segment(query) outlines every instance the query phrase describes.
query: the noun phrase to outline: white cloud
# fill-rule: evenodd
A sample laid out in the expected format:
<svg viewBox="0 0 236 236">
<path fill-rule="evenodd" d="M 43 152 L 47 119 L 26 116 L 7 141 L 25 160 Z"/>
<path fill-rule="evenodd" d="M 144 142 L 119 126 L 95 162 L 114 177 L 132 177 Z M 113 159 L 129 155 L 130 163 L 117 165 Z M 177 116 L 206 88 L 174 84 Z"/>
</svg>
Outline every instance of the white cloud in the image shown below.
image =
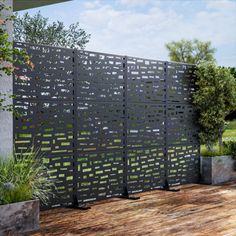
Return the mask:
<svg viewBox="0 0 236 236">
<path fill-rule="evenodd" d="M 222 10 L 232 10 L 234 9 L 235 11 L 236 6 L 236 2 L 231 1 L 227 0 L 208 0 L 207 3 L 207 8 L 211 9 Z"/>
<path fill-rule="evenodd" d="M 144 11 L 136 11 L 131 8 L 119 8 L 109 3 L 104 4 L 99 4 L 95 7 L 88 7 L 90 2 L 80 15 L 80 22 L 92 36 L 91 40 L 87 47 L 88 50 L 100 51 L 125 55 L 130 55 L 165 60 L 167 60 L 167 52 L 164 46 L 167 42 L 184 38 L 189 39 L 198 38 L 202 40 L 212 41 L 214 46 L 218 48 L 222 45 L 236 43 L 236 14 L 235 3 L 231 1 L 207 1 L 205 7 L 200 11 L 196 12 L 186 19 L 185 13 L 172 8 L 161 8 L 160 1 L 155 1 Z M 125 5 L 125 1 L 130 4 L 143 4 L 138 0 L 118 0 Z"/>
<path fill-rule="evenodd" d="M 129 7 L 145 6 L 146 5 L 151 2 L 149 1 L 151 0 L 118 0 L 117 2 L 122 5 Z"/>
<path fill-rule="evenodd" d="M 83 7 L 90 9 L 93 9 L 101 6 L 101 2 L 98 0 L 94 0 L 96 1 L 87 1 L 83 3 Z"/>
<path fill-rule="evenodd" d="M 166 41 L 164 41 L 163 33 L 168 25 L 172 25 L 176 29 L 176 22 L 182 19 L 172 11 L 163 11 L 157 7 L 153 8 L 147 13 L 135 13 L 128 10 L 117 10 L 108 5 L 104 5 L 97 9 L 89 10 L 82 13 L 80 18 L 83 25 L 87 25 L 87 29 L 92 35 L 91 41 L 88 47 L 91 50 L 96 50 L 113 52 L 123 54 L 129 54 L 139 56 L 146 56 L 153 57 L 153 49 L 150 48 L 150 44 L 157 49 L 159 56 L 160 57 L 163 52 L 163 46 Z M 160 53 L 161 49 L 162 53 Z"/>
</svg>

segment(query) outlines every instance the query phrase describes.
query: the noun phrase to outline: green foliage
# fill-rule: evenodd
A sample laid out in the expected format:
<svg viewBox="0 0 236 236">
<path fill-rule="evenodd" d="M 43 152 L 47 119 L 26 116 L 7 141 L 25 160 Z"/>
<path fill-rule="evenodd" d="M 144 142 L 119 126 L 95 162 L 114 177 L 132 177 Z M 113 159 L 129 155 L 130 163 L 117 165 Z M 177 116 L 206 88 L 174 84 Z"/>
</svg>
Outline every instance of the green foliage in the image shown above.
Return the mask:
<svg viewBox="0 0 236 236">
<path fill-rule="evenodd" d="M 9 14 L 11 8 L 6 6 L 3 1 L 0 4 L 0 80 L 3 75 L 10 75 L 14 73 L 16 68 L 12 64 L 16 62 L 21 63 L 25 63 L 31 67 L 32 67 L 32 64 L 29 57 L 26 53 L 25 51 L 17 49 L 18 48 L 13 48 L 13 44 L 10 39 L 9 35 L 7 31 L 7 24 L 10 24 L 14 17 L 13 16 Z M 10 100 L 14 98 L 14 96 L 4 93 L 0 93 L 0 110 L 8 111 L 12 112 L 13 111 L 13 107 L 11 103 L 9 105 L 6 101 L 10 99 Z"/>
<path fill-rule="evenodd" d="M 193 97 L 193 102 L 195 106 L 199 113 L 199 117 L 198 121 L 200 128 L 200 132 L 199 134 L 202 144 L 206 144 L 210 151 L 212 146 L 219 138 L 219 143 L 220 149 L 222 146 L 222 136 L 224 129 L 225 122 L 225 118 L 231 111 L 235 110 L 236 106 L 236 81 L 227 68 L 220 68 L 213 64 L 202 64 L 198 66 L 196 71 L 197 81 L 196 79 L 197 90 Z"/>
<path fill-rule="evenodd" d="M 208 149 L 205 145 L 201 145 L 201 156 L 212 156 L 227 155 L 231 155 L 230 151 L 229 150 L 224 144 L 225 142 L 232 141 L 236 142 L 236 120 L 234 120 L 226 123 L 225 130 L 223 134 L 223 147 L 220 154 L 220 151 L 219 144 L 215 144 L 212 146 L 212 150 L 210 152 Z"/>
<path fill-rule="evenodd" d="M 214 54 L 216 49 L 211 46 L 211 42 L 203 42 L 196 39 L 192 40 L 186 40 L 182 39 L 181 41 L 175 41 L 168 43 L 165 45 L 169 52 L 169 56 L 170 60 L 178 62 L 181 62 L 195 64 L 199 64 L 205 62 L 215 62 Z"/>
<path fill-rule="evenodd" d="M 40 12 L 32 16 L 27 13 L 25 13 L 22 17 L 16 14 L 16 18 L 14 22 L 14 41 L 20 41 L 47 45 L 64 47 L 84 49 L 90 38 L 90 35 L 85 32 L 85 30 L 81 29 L 79 23 L 71 24 L 67 29 L 64 24 L 60 21 L 49 23 L 49 19 L 42 16 Z"/>
<path fill-rule="evenodd" d="M 49 173 L 38 153 L 32 150 L 26 154 L 16 155 L 15 159 L 13 157 L 2 159 L 4 158 L 0 158 L 0 204 L 6 204 L 23 201 L 39 198 L 42 202 L 46 203 L 48 199 L 51 194 L 51 190 L 54 185 L 49 179 Z"/>
<path fill-rule="evenodd" d="M 223 143 L 224 148 L 228 150 L 229 154 L 233 156 L 235 160 L 236 158 L 236 139 L 227 139 L 229 140 L 225 140 Z"/>
<path fill-rule="evenodd" d="M 236 77 L 236 68 L 234 67 L 229 67 L 230 71 L 230 72 L 234 77 L 235 79 Z"/>
<path fill-rule="evenodd" d="M 0 77 L 4 75 L 2 74 L 11 75 L 14 71 L 14 66 L 11 64 L 17 61 L 17 62 L 21 63 L 25 63 L 24 62 L 29 64 L 30 60 L 29 56 L 26 53 L 26 52 L 13 47 L 13 43 L 11 42 L 10 37 L 6 29 L 7 23 L 9 23 L 14 19 L 12 15 L 7 16 L 6 12 L 10 11 L 10 7 L 5 7 L 4 3 L 0 3 Z"/>
<path fill-rule="evenodd" d="M 230 151 L 228 150 L 229 149 L 223 146 L 222 150 L 219 149 L 219 145 L 214 145 L 212 148 L 212 150 L 210 150 L 204 145 L 202 145 L 201 148 L 201 156 L 204 156 L 211 157 L 225 155 L 230 155 Z"/>
</svg>

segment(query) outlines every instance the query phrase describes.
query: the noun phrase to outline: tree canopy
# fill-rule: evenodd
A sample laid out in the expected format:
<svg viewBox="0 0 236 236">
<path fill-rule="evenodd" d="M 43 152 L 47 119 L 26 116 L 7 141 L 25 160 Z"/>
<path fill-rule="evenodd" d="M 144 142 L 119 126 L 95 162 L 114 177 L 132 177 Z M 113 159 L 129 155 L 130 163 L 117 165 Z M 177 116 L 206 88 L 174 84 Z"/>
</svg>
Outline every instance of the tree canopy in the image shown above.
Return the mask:
<svg viewBox="0 0 236 236">
<path fill-rule="evenodd" d="M 197 90 L 193 97 L 193 102 L 195 106 L 199 113 L 199 117 L 198 121 L 200 126 L 200 130 L 199 134 L 202 144 L 206 144 L 210 151 L 212 146 L 218 139 L 220 148 L 222 147 L 222 137 L 224 129 L 225 117 L 231 112 L 236 109 L 236 81 L 228 68 L 219 67 L 214 64 L 210 63 L 205 63 L 198 66 L 196 70 L 196 82 Z"/>
<path fill-rule="evenodd" d="M 205 62 L 215 62 L 214 54 L 216 50 L 216 49 L 211 46 L 211 42 L 207 41 L 208 42 L 203 42 L 196 39 L 192 40 L 185 40 L 183 39 L 179 41 L 175 41 L 168 43 L 165 45 L 169 53 L 169 57 L 172 61 L 188 63 L 195 64 L 199 64 Z"/>
<path fill-rule="evenodd" d="M 39 12 L 32 16 L 26 13 L 22 16 L 16 15 L 14 23 L 14 41 L 20 41 L 47 45 L 63 47 L 71 48 L 84 49 L 90 38 L 90 34 L 87 34 L 84 29 L 80 28 L 79 21 L 66 27 L 63 22 L 58 21 L 50 23 L 48 18 L 42 16 L 40 12 Z"/>
</svg>

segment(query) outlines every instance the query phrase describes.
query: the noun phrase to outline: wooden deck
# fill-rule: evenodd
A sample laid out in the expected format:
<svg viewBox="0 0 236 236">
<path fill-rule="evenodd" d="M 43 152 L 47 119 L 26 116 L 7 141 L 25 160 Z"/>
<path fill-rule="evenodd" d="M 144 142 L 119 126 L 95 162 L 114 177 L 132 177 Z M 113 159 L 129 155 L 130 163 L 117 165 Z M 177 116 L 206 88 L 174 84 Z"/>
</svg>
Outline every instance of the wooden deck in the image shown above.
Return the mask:
<svg viewBox="0 0 236 236">
<path fill-rule="evenodd" d="M 138 194 L 142 199 L 134 201 L 115 198 L 108 200 L 99 202 L 91 205 L 91 209 L 87 211 L 75 210 L 62 208 L 41 212 L 41 230 L 35 233 L 31 233 L 27 235 L 42 236 L 50 235 L 65 236 L 75 235 L 104 236 L 114 235 L 121 236 L 129 236 L 133 235 L 137 236 L 152 235 L 158 236 L 166 235 L 183 236 L 204 235 L 208 236 L 212 235 L 216 236 L 219 235 L 236 236 L 236 182 L 232 182 L 222 186 L 192 185 L 181 186 L 181 192 L 176 192 L 154 191 Z"/>
</svg>

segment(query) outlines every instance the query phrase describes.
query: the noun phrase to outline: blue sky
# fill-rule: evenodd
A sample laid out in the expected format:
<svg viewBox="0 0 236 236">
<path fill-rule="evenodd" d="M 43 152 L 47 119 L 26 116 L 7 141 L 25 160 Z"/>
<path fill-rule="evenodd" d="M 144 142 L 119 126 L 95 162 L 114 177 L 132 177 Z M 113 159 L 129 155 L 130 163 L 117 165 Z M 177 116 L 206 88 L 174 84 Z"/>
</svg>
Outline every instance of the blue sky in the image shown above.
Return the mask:
<svg viewBox="0 0 236 236">
<path fill-rule="evenodd" d="M 213 46 L 217 49 L 216 58 L 219 65 L 226 66 L 236 66 L 236 0 L 86 0 L 74 0 L 69 2 L 33 9 L 28 11 L 31 15 L 40 10 L 42 14 L 47 17 L 52 21 L 62 21 L 67 25 L 79 21 L 81 25 L 87 32 L 91 34 L 91 39 L 86 48 L 88 50 L 156 59 L 163 60 L 168 60 L 168 53 L 165 47 L 165 43 L 182 39 L 190 39 L 197 38 L 204 41 L 211 41 Z M 21 11 L 20 15 L 26 11 Z"/>
</svg>

